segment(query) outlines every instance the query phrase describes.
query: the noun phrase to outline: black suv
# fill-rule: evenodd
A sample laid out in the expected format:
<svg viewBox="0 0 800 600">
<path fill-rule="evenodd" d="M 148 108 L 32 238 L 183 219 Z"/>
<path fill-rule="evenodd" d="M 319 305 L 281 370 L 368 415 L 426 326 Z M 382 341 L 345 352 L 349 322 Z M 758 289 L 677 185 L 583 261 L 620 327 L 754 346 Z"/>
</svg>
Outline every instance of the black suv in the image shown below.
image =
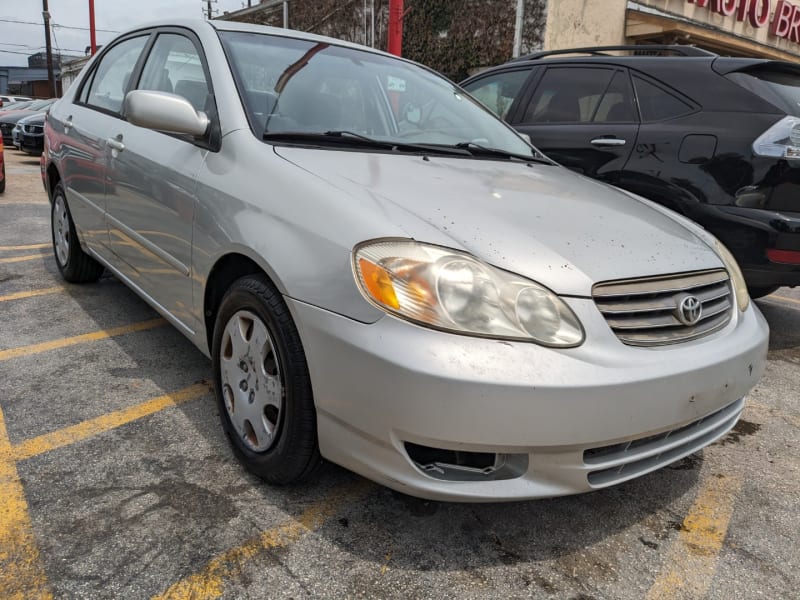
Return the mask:
<svg viewBox="0 0 800 600">
<path fill-rule="evenodd" d="M 649 198 L 698 222 L 726 244 L 739 261 L 753 297 L 760 297 L 782 286 L 800 286 L 800 65 L 761 59 L 724 57 L 690 46 L 616 46 L 542 52 L 525 56 L 466 79 L 461 85 L 520 132 L 529 135 L 534 145 L 554 160 L 575 171 Z"/>
</svg>

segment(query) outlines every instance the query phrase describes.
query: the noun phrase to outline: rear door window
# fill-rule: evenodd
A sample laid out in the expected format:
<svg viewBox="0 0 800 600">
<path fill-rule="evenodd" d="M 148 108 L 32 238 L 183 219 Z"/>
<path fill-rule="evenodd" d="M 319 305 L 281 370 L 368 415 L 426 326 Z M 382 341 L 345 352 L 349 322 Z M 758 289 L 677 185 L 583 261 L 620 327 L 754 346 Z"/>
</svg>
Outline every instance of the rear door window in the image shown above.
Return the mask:
<svg viewBox="0 0 800 600">
<path fill-rule="evenodd" d="M 633 79 L 639 103 L 639 107 L 643 121 L 660 121 L 678 117 L 693 112 L 694 108 L 673 94 L 645 79 L 634 75 Z"/>
<path fill-rule="evenodd" d="M 626 71 L 617 71 L 614 75 L 612 81 L 599 104 L 592 121 L 596 123 L 607 123 L 634 122 L 638 121 L 629 75 Z"/>
<path fill-rule="evenodd" d="M 549 68 L 543 76 L 522 118 L 522 123 L 530 124 L 549 123 L 585 123 L 593 121 L 603 98 L 615 75 L 615 70 L 608 68 Z"/>
</svg>

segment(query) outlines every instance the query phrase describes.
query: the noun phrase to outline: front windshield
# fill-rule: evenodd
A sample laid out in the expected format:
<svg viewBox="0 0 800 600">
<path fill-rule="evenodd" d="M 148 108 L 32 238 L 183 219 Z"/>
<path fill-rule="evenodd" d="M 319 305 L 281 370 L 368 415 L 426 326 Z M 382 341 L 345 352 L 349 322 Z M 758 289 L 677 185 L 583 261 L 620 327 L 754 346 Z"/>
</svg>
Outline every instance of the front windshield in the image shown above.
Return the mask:
<svg viewBox="0 0 800 600">
<path fill-rule="evenodd" d="M 253 130 L 260 137 L 264 134 L 295 133 L 318 134 L 344 131 L 384 142 L 449 146 L 470 143 L 532 158 L 534 151 L 508 127 L 453 84 L 427 70 L 408 62 L 377 54 L 326 43 L 262 34 L 235 32 L 219 32 L 234 70 Z"/>
</svg>

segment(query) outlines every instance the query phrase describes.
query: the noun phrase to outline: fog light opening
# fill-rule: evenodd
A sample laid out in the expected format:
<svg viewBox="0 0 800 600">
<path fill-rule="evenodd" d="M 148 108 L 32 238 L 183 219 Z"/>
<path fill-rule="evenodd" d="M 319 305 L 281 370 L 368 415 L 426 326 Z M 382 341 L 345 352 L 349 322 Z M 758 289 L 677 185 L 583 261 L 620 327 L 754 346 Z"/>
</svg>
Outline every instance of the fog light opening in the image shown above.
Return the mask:
<svg viewBox="0 0 800 600">
<path fill-rule="evenodd" d="M 430 447 L 405 441 L 404 446 L 409 457 L 418 469 L 432 478 L 448 481 L 491 481 L 516 478 L 522 475 L 527 470 L 528 458 L 526 454 L 508 454 L 462 451 Z"/>
</svg>

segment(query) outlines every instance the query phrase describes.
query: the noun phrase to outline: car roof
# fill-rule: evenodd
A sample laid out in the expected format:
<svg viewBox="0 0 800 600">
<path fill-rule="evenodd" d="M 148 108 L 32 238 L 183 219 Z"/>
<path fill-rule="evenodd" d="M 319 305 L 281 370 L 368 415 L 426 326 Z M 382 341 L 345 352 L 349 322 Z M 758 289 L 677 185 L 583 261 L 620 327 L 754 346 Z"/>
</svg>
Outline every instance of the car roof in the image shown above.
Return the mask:
<svg viewBox="0 0 800 600">
<path fill-rule="evenodd" d="M 330 37 L 295 30 L 263 25 L 224 20 L 184 19 L 173 19 L 149 22 L 130 30 L 124 31 L 123 35 L 130 32 L 161 27 L 181 27 L 197 31 L 209 27 L 217 31 L 229 31 L 266 34 L 297 39 L 313 41 L 370 52 L 395 58 L 400 58 L 383 51 L 366 46 Z"/>
<path fill-rule="evenodd" d="M 565 49 L 537 52 L 519 57 L 481 72 L 473 77 L 496 70 L 541 65 L 587 63 L 623 65 L 644 70 L 655 65 L 671 66 L 680 65 L 684 68 L 691 67 L 703 68 L 712 65 L 719 73 L 725 73 L 764 63 L 784 64 L 779 61 L 750 57 L 721 57 L 711 52 L 693 46 L 683 45 L 630 45 L 628 46 L 609 46 Z M 658 52 L 661 54 L 630 54 L 620 55 L 607 53 L 614 51 Z"/>
</svg>

